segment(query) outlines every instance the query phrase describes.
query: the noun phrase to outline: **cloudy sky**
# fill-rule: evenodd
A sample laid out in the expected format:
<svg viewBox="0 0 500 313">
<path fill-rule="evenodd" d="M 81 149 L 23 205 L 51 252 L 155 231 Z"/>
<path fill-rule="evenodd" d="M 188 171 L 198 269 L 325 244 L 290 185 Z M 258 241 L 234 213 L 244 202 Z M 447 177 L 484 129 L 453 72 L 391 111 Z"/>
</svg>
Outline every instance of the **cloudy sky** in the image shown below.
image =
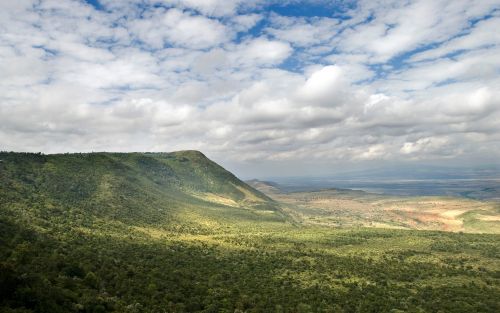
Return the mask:
<svg viewBox="0 0 500 313">
<path fill-rule="evenodd" d="M 500 160 L 500 0 L 350 1 L 128 0 L 17 0 L 0 2 L 0 150 L 56 152 L 94 151 L 170 151 L 184 149 L 197 149 L 242 175 L 304 175 L 312 168 L 320 172 L 362 164 L 385 164 L 411 162 L 473 165 Z"/>
</svg>

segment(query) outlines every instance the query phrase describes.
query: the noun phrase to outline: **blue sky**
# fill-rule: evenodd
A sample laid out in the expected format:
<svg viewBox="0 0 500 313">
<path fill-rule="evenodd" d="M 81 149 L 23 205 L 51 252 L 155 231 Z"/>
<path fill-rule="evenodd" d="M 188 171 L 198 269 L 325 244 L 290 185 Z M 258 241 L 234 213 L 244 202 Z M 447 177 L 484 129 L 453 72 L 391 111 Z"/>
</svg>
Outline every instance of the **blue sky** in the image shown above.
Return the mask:
<svg viewBox="0 0 500 313">
<path fill-rule="evenodd" d="M 88 151 L 169 151 L 183 149 L 198 149 L 235 170 L 247 173 L 293 172 L 307 174 L 308 168 L 324 169 L 396 162 L 477 164 L 496 161 L 500 155 L 500 41 L 496 31 L 500 25 L 499 1 L 348 1 L 132 0 L 3 1 L 0 5 L 0 140 L 0 150 L 57 152 Z"/>
</svg>

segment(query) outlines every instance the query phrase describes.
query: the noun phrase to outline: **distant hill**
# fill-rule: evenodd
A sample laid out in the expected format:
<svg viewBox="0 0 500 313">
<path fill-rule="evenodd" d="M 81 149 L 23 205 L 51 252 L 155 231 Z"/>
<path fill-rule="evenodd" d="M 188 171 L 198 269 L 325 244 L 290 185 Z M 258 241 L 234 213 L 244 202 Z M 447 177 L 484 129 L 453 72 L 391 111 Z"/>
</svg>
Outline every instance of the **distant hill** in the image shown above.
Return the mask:
<svg viewBox="0 0 500 313">
<path fill-rule="evenodd" d="M 251 179 L 253 180 L 249 180 L 245 181 L 246 183 L 257 190 L 258 190 L 266 194 L 271 194 L 278 193 L 282 192 L 280 186 L 276 183 L 269 181 L 263 181 L 256 179 Z"/>
</svg>

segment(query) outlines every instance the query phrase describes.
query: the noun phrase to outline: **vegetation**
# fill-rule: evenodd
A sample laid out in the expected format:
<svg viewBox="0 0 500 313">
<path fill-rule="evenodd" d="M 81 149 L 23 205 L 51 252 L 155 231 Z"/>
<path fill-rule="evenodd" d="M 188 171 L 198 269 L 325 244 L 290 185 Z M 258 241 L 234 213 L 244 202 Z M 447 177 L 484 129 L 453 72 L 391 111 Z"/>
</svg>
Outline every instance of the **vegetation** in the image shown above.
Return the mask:
<svg viewBox="0 0 500 313">
<path fill-rule="evenodd" d="M 500 236 L 493 234 L 473 234 L 365 228 L 332 228 L 317 226 L 299 226 L 282 211 L 279 204 L 245 184 L 198 152 L 189 151 L 167 154 L 116 154 L 102 153 L 55 155 L 0 153 L 0 312 L 358 312 L 500 312 Z"/>
<path fill-rule="evenodd" d="M 248 182 L 253 187 L 264 192 L 281 203 L 287 214 L 302 224 L 341 227 L 361 226 L 366 227 L 432 230 L 459 231 L 473 233 L 491 233 L 500 234 L 500 203 L 493 201 L 484 201 L 459 197 L 431 196 L 393 196 L 369 193 L 363 191 L 336 189 L 326 189 L 311 191 L 288 192 L 282 191 L 281 186 L 272 183 L 253 180 Z"/>
</svg>

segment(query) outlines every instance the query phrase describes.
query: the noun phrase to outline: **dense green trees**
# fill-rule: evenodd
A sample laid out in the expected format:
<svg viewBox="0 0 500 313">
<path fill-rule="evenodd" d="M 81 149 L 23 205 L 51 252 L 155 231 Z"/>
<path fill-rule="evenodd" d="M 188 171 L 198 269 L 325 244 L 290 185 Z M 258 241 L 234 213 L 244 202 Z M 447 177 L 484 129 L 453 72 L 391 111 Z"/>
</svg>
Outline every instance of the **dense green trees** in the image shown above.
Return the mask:
<svg viewBox="0 0 500 313">
<path fill-rule="evenodd" d="M 260 214 L 260 210 L 217 205 L 190 196 L 191 192 L 220 190 L 240 201 L 240 190 L 222 186 L 211 187 L 211 181 L 220 184 L 233 178 L 195 153 L 177 155 L 153 154 L 84 154 L 52 156 L 4 153 L 0 156 L 0 227 L 0 312 L 347 312 L 500 312 L 500 236 L 369 229 L 334 229 L 297 227 L 290 223 L 277 211 Z"/>
<path fill-rule="evenodd" d="M 312 248 L 280 247 L 281 241 L 271 233 L 255 239 L 257 246 L 227 246 L 229 234 L 216 236 L 218 241 L 206 243 L 213 235 L 205 236 L 205 242 L 180 240 L 181 234 L 171 234 L 178 237 L 164 241 L 145 238 L 139 233 L 134 233 L 132 239 L 95 236 L 75 233 L 59 238 L 38 236 L 37 239 L 21 237 L 9 241 L 6 246 L 12 249 L 3 257 L 1 281 L 3 286 L 9 286 L 2 299 L 2 306 L 38 312 L 216 312 L 323 312 L 380 312 L 399 311 L 494 312 L 498 310 L 498 281 L 492 268 L 481 270 L 477 267 L 463 267 L 458 259 L 454 264 L 444 263 L 442 257 L 421 251 L 388 250 L 374 254 L 372 259 L 364 257 L 360 246 L 331 247 L 326 243 Z M 388 239 L 400 241 L 402 236 L 414 238 L 420 235 L 395 233 Z M 465 264 L 476 264 L 478 254 L 465 255 Z M 365 232 L 361 230 L 353 233 L 353 238 Z M 348 248 L 345 253 L 334 250 Z M 424 260 L 412 260 L 416 255 Z M 368 233 L 376 238 L 376 231 Z M 482 258 L 480 262 L 493 262 Z M 431 261 L 437 257 L 440 262 Z"/>
</svg>

